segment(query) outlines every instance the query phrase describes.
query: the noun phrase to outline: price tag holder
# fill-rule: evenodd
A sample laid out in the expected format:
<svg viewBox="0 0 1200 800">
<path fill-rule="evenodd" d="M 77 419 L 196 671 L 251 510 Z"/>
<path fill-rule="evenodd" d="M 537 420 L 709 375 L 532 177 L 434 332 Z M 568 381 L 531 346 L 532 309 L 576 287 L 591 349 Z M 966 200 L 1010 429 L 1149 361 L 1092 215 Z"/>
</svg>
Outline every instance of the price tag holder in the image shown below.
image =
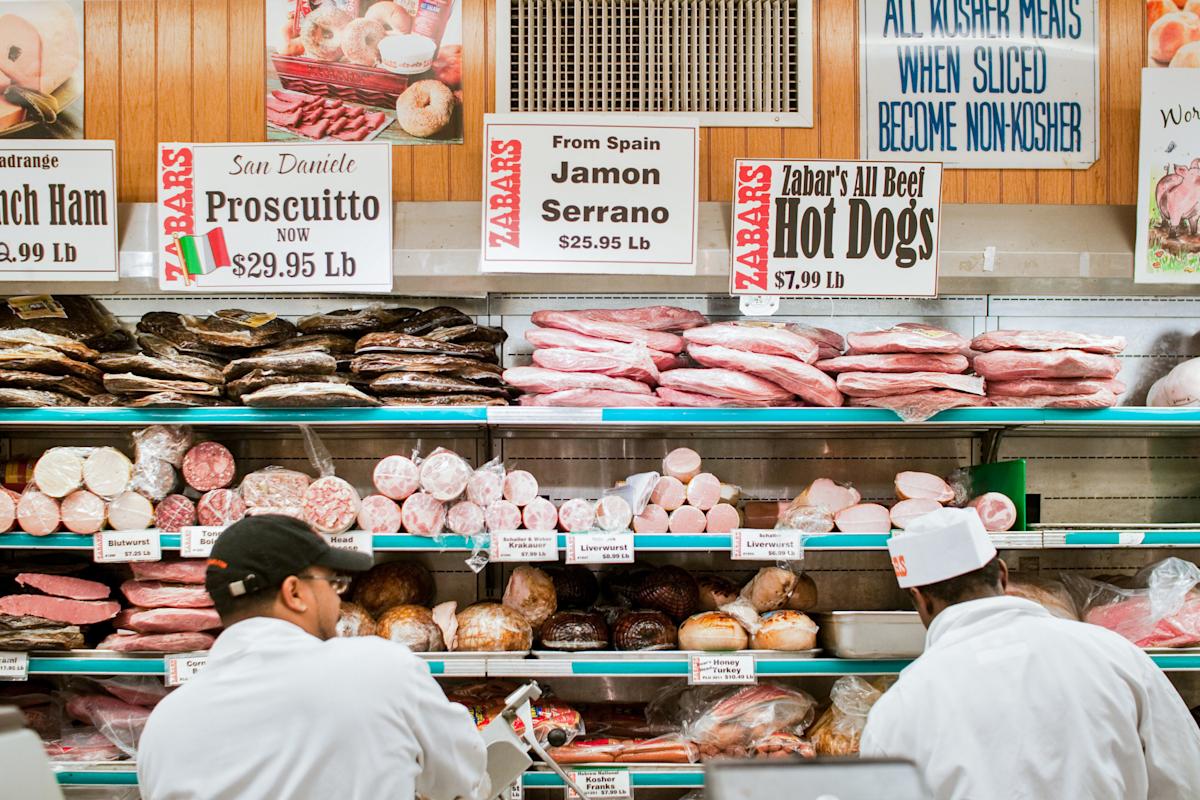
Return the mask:
<svg viewBox="0 0 1200 800">
<path fill-rule="evenodd" d="M 212 547 L 219 535 L 223 532 L 224 528 L 219 526 L 188 526 L 181 529 L 181 544 L 180 553 L 183 558 L 206 558 L 210 556 Z"/>
<path fill-rule="evenodd" d="M 94 563 L 116 563 L 149 562 L 162 560 L 161 536 L 157 530 L 137 530 L 135 531 L 111 531 L 101 532 L 94 535 Z"/>
<path fill-rule="evenodd" d="M 338 534 L 321 534 L 332 548 L 353 551 L 372 556 L 374 553 L 371 532 L 361 531 L 354 531 Z"/>
<path fill-rule="evenodd" d="M 625 770 L 595 770 L 589 771 L 568 772 L 572 779 L 591 800 L 629 800 L 632 796 L 632 791 L 629 772 Z M 567 786 L 566 793 L 568 800 L 579 800 L 579 795 L 572 789 Z"/>
<path fill-rule="evenodd" d="M 558 560 L 557 532 L 549 531 L 498 531 L 491 534 L 490 552 L 492 561 L 501 562 L 541 562 Z"/>
<path fill-rule="evenodd" d="M 618 564 L 633 563 L 635 555 L 634 538 L 633 533 L 607 533 L 567 534 L 567 564 Z"/>
<path fill-rule="evenodd" d="M 756 665 L 753 655 L 692 655 L 689 660 L 689 685 L 733 685 L 757 683 Z"/>
<path fill-rule="evenodd" d="M 799 532 L 791 531 L 736 529 L 731 536 L 731 560 L 772 561 L 801 561 L 804 555 Z"/>
<path fill-rule="evenodd" d="M 164 657 L 165 675 L 164 683 L 168 687 L 178 686 L 190 680 L 202 669 L 207 665 L 208 657 L 208 652 L 194 652 L 168 655 Z"/>
<path fill-rule="evenodd" d="M 1143 543 L 1145 536 L 1144 532 L 1118 532 L 1118 542 L 1122 546 L 1137 546 Z"/>
<path fill-rule="evenodd" d="M 524 796 L 523 787 L 523 782 L 520 778 L 511 785 L 510 785 L 506 793 L 506 800 L 523 800 Z"/>
<path fill-rule="evenodd" d="M 0 652 L 0 681 L 24 681 L 28 679 L 28 652 Z"/>
</svg>

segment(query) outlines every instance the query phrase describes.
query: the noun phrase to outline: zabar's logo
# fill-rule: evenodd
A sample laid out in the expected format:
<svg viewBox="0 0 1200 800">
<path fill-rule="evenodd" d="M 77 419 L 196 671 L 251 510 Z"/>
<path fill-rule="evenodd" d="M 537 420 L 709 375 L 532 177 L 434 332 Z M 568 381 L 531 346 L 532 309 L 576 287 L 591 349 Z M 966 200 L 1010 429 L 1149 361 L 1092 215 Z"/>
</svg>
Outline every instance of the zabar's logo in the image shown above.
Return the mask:
<svg viewBox="0 0 1200 800">
<path fill-rule="evenodd" d="M 488 195 L 488 246 L 498 248 L 503 246 L 520 247 L 521 158 L 523 144 L 518 140 L 492 140 L 489 145 L 489 184 L 492 190 Z"/>
<path fill-rule="evenodd" d="M 769 164 L 739 164 L 734 209 L 734 238 L 732 254 L 734 260 L 732 272 L 735 290 L 759 289 L 765 293 L 768 289 L 768 256 L 772 171 Z"/>
<path fill-rule="evenodd" d="M 894 571 L 897 577 L 906 577 L 908 573 L 904 556 L 893 556 L 891 560 Z"/>
<path fill-rule="evenodd" d="M 160 156 L 160 195 L 166 198 L 162 203 L 163 208 L 170 210 L 172 214 L 162 217 L 162 235 L 172 240 L 164 246 L 163 259 L 164 276 L 166 281 L 187 281 L 178 244 L 178 237 L 192 235 L 194 231 L 193 179 L 193 153 L 190 147 L 173 148 L 162 148 Z"/>
</svg>

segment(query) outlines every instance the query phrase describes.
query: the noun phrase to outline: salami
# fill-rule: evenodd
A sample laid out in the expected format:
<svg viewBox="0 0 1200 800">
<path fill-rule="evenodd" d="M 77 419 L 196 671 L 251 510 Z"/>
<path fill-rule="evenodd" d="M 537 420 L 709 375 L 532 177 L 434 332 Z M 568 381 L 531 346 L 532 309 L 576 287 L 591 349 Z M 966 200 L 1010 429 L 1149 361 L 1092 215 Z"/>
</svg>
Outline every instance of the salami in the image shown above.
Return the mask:
<svg viewBox="0 0 1200 800">
<path fill-rule="evenodd" d="M 494 502 L 503 499 L 503 491 L 504 475 L 501 469 L 485 467 L 475 471 L 467 482 L 467 499 L 485 509 Z"/>
<path fill-rule="evenodd" d="M 161 531 L 177 533 L 186 527 L 195 525 L 197 520 L 195 504 L 186 496 L 179 494 L 171 494 L 161 500 L 155 511 L 155 525 Z"/>
<path fill-rule="evenodd" d="M 687 503 L 703 511 L 707 511 L 720 502 L 721 492 L 721 484 L 718 478 L 710 473 L 700 473 L 689 482 L 686 489 Z"/>
<path fill-rule="evenodd" d="M 72 532 L 80 534 L 92 534 L 98 532 L 103 527 L 106 517 L 106 510 L 105 501 L 95 493 L 85 490 L 76 490 L 61 501 L 60 514 L 63 525 Z"/>
<path fill-rule="evenodd" d="M 595 527 L 595 504 L 583 499 L 576 498 L 565 501 L 558 510 L 559 527 L 565 532 L 574 533 L 579 533 L 591 530 Z"/>
<path fill-rule="evenodd" d="M 503 497 L 518 507 L 523 507 L 532 501 L 538 494 L 539 486 L 536 478 L 530 473 L 524 470 L 513 470 L 505 476 L 503 484 Z"/>
<path fill-rule="evenodd" d="M 357 516 L 358 526 L 361 530 L 376 534 L 394 534 L 400 531 L 402 524 L 402 516 L 400 506 L 392 499 L 380 494 L 368 496 L 362 500 Z"/>
<path fill-rule="evenodd" d="M 635 532 L 641 534 L 660 534 L 667 533 L 669 529 L 669 514 L 663 507 L 652 503 L 646 505 L 642 513 L 634 517 L 632 524 Z"/>
<path fill-rule="evenodd" d="M 698 453 L 689 448 L 678 448 L 669 452 L 663 461 L 663 473 L 668 476 L 673 477 L 685 484 L 701 472 L 701 459 Z"/>
<path fill-rule="evenodd" d="M 332 476 L 327 476 L 314 481 L 305 492 L 302 505 L 304 518 L 318 533 L 333 534 L 342 533 L 350 528 L 356 520 L 360 505 L 360 499 L 356 490 L 343 479 Z"/>
<path fill-rule="evenodd" d="M 435 499 L 444 502 L 456 499 L 465 492 L 467 483 L 473 472 L 470 466 L 461 456 L 448 450 L 440 449 L 422 462 L 420 466 L 420 488 Z"/>
<path fill-rule="evenodd" d="M 0 533 L 7 532 L 11 530 L 16 520 L 16 505 L 17 501 L 7 492 L 0 492 Z"/>
<path fill-rule="evenodd" d="M 705 512 L 693 506 L 685 505 L 670 513 L 668 528 L 671 533 L 686 534 L 704 533 L 707 522 Z"/>
<path fill-rule="evenodd" d="M 16 518 L 22 531 L 36 536 L 47 535 L 58 529 L 60 520 L 59 504 L 54 498 L 42 492 L 34 490 L 27 490 L 21 497 L 16 506 Z"/>
<path fill-rule="evenodd" d="M 207 441 L 199 443 L 187 451 L 183 458 L 182 467 L 183 476 L 188 485 L 201 492 L 227 487 L 232 483 L 235 473 L 235 464 L 233 456 L 227 448 L 216 442 Z"/>
<path fill-rule="evenodd" d="M 633 514 L 627 501 L 618 495 L 608 495 L 600 499 L 596 506 L 596 515 L 597 527 L 606 532 L 619 532 L 628 530 L 632 522 Z"/>
<path fill-rule="evenodd" d="M 651 495 L 651 503 L 661 506 L 667 512 L 673 511 L 683 505 L 686 501 L 686 487 L 678 478 L 668 475 L 663 475 L 658 481 Z"/>
<path fill-rule="evenodd" d="M 710 533 L 731 533 L 741 525 L 740 514 L 735 506 L 725 503 L 718 503 L 708 510 L 706 517 L 706 530 Z"/>
<path fill-rule="evenodd" d="M 41 492 L 53 498 L 61 498 L 81 487 L 83 482 L 83 458 L 72 448 L 52 448 L 44 453 L 38 460 L 34 467 L 33 478 Z"/>
<path fill-rule="evenodd" d="M 447 515 L 447 526 L 453 532 L 460 535 L 471 536 L 483 533 L 485 529 L 485 516 L 483 508 L 477 504 L 468 500 L 464 500 L 457 503 L 450 508 Z"/>
<path fill-rule="evenodd" d="M 420 487 L 420 471 L 412 460 L 400 455 L 391 455 L 382 459 L 376 466 L 373 473 L 373 482 L 377 490 L 384 496 L 393 500 L 404 500 Z"/>
<path fill-rule="evenodd" d="M 243 518 L 246 513 L 246 504 L 238 493 L 229 489 L 215 489 L 204 494 L 198 502 L 196 507 L 197 517 L 202 526 L 225 527 Z"/>
<path fill-rule="evenodd" d="M 428 536 L 436 536 L 443 532 L 446 520 L 446 512 L 445 505 L 431 495 L 424 492 L 416 492 L 408 497 L 404 502 L 402 508 L 402 520 L 405 531 L 415 535 Z"/>
<path fill-rule="evenodd" d="M 136 492 L 126 492 L 112 499 L 109 505 L 108 515 L 110 527 L 116 530 L 142 530 L 150 528 L 154 520 L 154 510 L 150 501 Z"/>
<path fill-rule="evenodd" d="M 558 520 L 558 510 L 550 500 L 542 497 L 536 497 L 525 506 L 522 513 L 522 518 L 526 529 L 540 531 L 552 531 L 556 529 Z"/>
<path fill-rule="evenodd" d="M 176 487 L 178 481 L 175 466 L 164 460 L 147 456 L 143 456 L 134 464 L 129 488 L 153 501 L 160 501 L 172 492 Z"/>
<path fill-rule="evenodd" d="M 247 507 L 269 508 L 284 507 L 299 507 L 303 502 L 304 493 L 312 482 L 312 478 L 306 474 L 298 471 L 272 466 L 248 474 L 243 478 L 240 488 L 241 495 Z"/>
<path fill-rule="evenodd" d="M 122 452 L 110 447 L 102 447 L 94 450 L 83 462 L 82 475 L 84 484 L 89 491 L 101 497 L 110 499 L 128 490 L 132 475 L 132 463 Z"/>
<path fill-rule="evenodd" d="M 489 505 L 485 510 L 485 522 L 488 532 L 518 530 L 522 522 L 521 510 L 508 500 L 498 500 Z"/>
</svg>

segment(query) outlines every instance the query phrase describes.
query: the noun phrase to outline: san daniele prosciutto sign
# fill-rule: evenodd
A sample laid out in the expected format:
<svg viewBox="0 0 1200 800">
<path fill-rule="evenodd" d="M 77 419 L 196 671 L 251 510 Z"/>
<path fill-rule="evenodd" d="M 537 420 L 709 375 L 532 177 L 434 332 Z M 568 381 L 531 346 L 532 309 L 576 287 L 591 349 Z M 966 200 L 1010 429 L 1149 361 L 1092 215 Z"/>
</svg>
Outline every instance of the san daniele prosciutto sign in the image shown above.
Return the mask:
<svg viewBox="0 0 1200 800">
<path fill-rule="evenodd" d="M 216 144 L 162 143 L 159 149 L 158 174 L 159 285 L 161 289 L 254 292 L 304 291 L 389 292 L 392 286 L 391 146 L 385 143 L 335 144 Z"/>
<path fill-rule="evenodd" d="M 900 162 L 763 159 L 736 161 L 732 212 L 730 290 L 732 295 L 936 297 L 942 165 Z"/>
<path fill-rule="evenodd" d="M 698 127 L 696 120 L 636 116 L 516 114 L 486 116 L 481 269 L 486 272 L 691 275 L 696 271 Z"/>
</svg>

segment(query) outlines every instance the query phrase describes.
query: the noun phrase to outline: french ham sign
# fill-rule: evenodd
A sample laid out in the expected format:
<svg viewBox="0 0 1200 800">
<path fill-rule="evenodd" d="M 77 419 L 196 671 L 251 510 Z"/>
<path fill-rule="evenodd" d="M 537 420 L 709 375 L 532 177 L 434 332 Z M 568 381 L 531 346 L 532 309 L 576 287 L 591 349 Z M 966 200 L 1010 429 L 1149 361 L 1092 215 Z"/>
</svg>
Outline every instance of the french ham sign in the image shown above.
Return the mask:
<svg viewBox="0 0 1200 800">
<path fill-rule="evenodd" d="M 484 171 L 481 270 L 486 273 L 548 273 L 693 275 L 696 267 L 699 129 L 696 120 L 637 116 L 635 122 L 617 116 L 518 114 L 486 116 L 484 138 Z"/>
<path fill-rule="evenodd" d="M 329 292 L 390 292 L 392 284 L 391 146 L 385 143 L 335 144 L 214 144 L 162 143 L 159 148 L 158 175 L 159 287 L 165 290 L 267 292 L 319 290 Z"/>
<path fill-rule="evenodd" d="M 902 162 L 742 159 L 736 160 L 731 232 L 731 294 L 746 296 L 863 296 L 936 297 L 941 186 L 941 165 Z"/>
</svg>

